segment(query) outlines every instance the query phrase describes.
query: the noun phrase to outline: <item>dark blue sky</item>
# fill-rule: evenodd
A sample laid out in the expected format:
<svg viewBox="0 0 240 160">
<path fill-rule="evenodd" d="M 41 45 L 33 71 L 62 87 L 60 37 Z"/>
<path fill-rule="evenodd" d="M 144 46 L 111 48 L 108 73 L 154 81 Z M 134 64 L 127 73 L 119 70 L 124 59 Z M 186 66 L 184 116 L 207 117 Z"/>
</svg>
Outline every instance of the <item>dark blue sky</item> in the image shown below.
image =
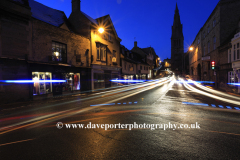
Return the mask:
<svg viewBox="0 0 240 160">
<path fill-rule="evenodd" d="M 134 41 L 135 36 L 139 47 L 143 48 L 148 47 L 153 47 L 162 60 L 171 57 L 171 27 L 173 23 L 174 12 L 176 5 L 176 0 L 81 0 L 81 10 L 93 18 L 97 18 L 109 14 L 116 29 L 118 35 L 122 40 L 121 44 L 122 44 L 129 49 L 133 49 Z M 185 52 L 193 41 L 198 32 L 205 22 L 219 1 L 220 0 L 177 0 L 181 21 L 183 25 L 184 44 Z M 71 10 L 71 0 L 35 0 L 41 3 L 52 8 L 64 11 L 67 17 L 69 17 Z"/>
</svg>

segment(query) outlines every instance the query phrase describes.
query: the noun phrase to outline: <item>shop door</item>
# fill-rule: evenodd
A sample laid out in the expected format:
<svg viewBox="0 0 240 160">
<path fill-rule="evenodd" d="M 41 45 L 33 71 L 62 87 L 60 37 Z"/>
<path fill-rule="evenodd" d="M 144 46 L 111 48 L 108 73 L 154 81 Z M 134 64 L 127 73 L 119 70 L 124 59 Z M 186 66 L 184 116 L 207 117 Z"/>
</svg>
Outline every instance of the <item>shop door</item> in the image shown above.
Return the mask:
<svg viewBox="0 0 240 160">
<path fill-rule="evenodd" d="M 110 82 L 111 78 L 111 71 L 104 71 L 105 77 L 105 88 L 107 88 L 111 87 L 111 80 Z"/>
<path fill-rule="evenodd" d="M 52 83 L 53 96 L 62 95 L 62 83 L 58 82 L 53 82 L 55 83 Z M 53 73 L 52 79 L 55 80 L 61 80 L 62 79 L 62 75 L 59 73 Z"/>
</svg>

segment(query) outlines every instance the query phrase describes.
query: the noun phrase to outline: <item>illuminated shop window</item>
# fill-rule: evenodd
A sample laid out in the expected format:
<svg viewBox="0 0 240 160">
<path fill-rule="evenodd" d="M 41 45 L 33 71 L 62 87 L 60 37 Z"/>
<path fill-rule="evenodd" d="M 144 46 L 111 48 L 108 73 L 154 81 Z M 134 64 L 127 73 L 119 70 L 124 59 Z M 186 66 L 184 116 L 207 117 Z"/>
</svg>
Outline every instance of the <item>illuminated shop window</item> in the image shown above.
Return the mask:
<svg viewBox="0 0 240 160">
<path fill-rule="evenodd" d="M 33 91 L 33 95 L 38 95 L 50 93 L 52 92 L 52 83 L 48 82 L 34 82 Z M 36 81 L 41 80 L 52 80 L 52 73 L 48 72 L 32 72 L 32 80 Z"/>
<path fill-rule="evenodd" d="M 69 91 L 80 90 L 80 73 L 62 73 L 62 75 L 64 79 L 65 81 L 66 79 L 66 82 L 62 84 L 62 90 L 65 91 Z"/>
</svg>

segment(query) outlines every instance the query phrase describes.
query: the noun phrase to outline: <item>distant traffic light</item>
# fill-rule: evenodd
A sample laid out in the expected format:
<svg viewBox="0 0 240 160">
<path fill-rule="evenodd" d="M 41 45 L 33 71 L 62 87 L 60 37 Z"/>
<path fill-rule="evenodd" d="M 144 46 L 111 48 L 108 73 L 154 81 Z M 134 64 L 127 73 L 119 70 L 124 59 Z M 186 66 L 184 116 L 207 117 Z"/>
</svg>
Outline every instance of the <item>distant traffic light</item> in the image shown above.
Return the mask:
<svg viewBox="0 0 240 160">
<path fill-rule="evenodd" d="M 211 69 L 214 70 L 215 68 L 215 61 L 211 61 Z"/>
</svg>

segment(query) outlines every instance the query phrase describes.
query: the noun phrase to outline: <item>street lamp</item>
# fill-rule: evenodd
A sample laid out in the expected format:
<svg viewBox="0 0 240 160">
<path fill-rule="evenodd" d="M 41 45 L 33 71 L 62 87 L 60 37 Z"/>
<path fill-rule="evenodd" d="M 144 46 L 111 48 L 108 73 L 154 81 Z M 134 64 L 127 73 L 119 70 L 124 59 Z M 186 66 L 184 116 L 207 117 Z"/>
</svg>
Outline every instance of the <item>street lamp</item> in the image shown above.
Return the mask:
<svg viewBox="0 0 240 160">
<path fill-rule="evenodd" d="M 103 31 L 105 30 L 101 27 L 97 30 L 101 33 L 105 32 Z"/>
<path fill-rule="evenodd" d="M 191 51 L 193 51 L 193 47 L 192 46 L 188 49 Z"/>
</svg>

